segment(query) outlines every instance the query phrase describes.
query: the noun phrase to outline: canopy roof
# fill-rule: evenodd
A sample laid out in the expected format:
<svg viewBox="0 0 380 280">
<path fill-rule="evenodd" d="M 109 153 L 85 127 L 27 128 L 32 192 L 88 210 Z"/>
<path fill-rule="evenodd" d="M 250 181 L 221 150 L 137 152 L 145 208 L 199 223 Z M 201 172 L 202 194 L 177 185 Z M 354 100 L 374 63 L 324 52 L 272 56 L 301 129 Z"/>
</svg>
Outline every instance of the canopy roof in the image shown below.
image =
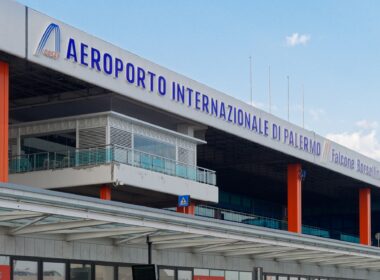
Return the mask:
<svg viewBox="0 0 380 280">
<path fill-rule="evenodd" d="M 228 256 L 245 256 L 257 259 L 270 259 L 281 262 L 290 261 L 322 265 L 336 265 L 342 267 L 362 269 L 380 270 L 380 249 L 361 245 L 280 231 L 248 225 L 240 224 L 176 213 L 169 211 L 109 201 L 52 191 L 1 183 L 0 188 L 0 226 L 5 227 L 9 235 L 57 235 L 68 241 L 104 238 L 112 239 L 115 246 L 133 243 L 138 244 L 146 244 L 148 236 L 156 250 L 177 249 L 185 249 L 200 254 L 210 253 Z"/>
</svg>

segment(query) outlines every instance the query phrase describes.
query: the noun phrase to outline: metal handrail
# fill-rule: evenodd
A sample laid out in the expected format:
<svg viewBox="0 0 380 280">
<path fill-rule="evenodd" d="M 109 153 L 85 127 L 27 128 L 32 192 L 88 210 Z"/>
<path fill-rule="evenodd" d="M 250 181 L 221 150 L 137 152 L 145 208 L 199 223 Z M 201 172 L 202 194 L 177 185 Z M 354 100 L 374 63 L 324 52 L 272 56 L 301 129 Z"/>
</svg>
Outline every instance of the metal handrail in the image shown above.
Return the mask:
<svg viewBox="0 0 380 280">
<path fill-rule="evenodd" d="M 134 149 L 129 148 L 116 145 L 100 145 L 102 146 L 91 147 L 83 149 L 79 149 L 54 152 L 42 152 L 30 154 L 13 156 L 9 160 L 9 173 L 16 173 L 29 172 L 39 170 L 46 170 L 82 166 L 89 166 L 115 162 L 146 169 L 174 176 L 212 185 L 216 185 L 216 172 L 212 170 L 205 168 L 180 162 L 175 160 Z"/>
<path fill-rule="evenodd" d="M 282 220 L 269 217 L 261 216 L 250 213 L 246 213 L 223 208 L 219 208 L 211 206 L 205 205 L 197 205 L 195 208 L 195 215 L 214 219 L 227 220 L 227 221 L 240 223 L 276 229 L 283 230 L 287 230 L 288 223 L 286 220 Z M 336 239 L 348 242 L 355 243 L 359 243 L 359 240 L 358 236 L 334 230 L 327 230 L 325 229 L 307 225 L 302 225 L 302 230 L 303 234 L 315 236 L 332 239 Z M 305 229 L 310 229 L 315 231 L 308 231 Z"/>
<path fill-rule="evenodd" d="M 219 208 L 206 205 L 197 205 L 195 209 L 195 213 L 197 216 L 201 216 L 231 221 L 241 223 L 253 225 L 259 225 L 259 222 L 264 221 L 272 222 L 272 227 L 270 223 L 268 226 L 262 225 L 261 226 L 274 228 L 273 223 L 277 224 L 280 229 L 287 229 L 287 221 L 263 216 L 256 215 L 254 214 L 241 212 L 223 208 Z M 212 211 L 214 215 L 206 215 L 200 212 L 203 210 Z M 254 222 L 257 221 L 257 223 Z"/>
</svg>

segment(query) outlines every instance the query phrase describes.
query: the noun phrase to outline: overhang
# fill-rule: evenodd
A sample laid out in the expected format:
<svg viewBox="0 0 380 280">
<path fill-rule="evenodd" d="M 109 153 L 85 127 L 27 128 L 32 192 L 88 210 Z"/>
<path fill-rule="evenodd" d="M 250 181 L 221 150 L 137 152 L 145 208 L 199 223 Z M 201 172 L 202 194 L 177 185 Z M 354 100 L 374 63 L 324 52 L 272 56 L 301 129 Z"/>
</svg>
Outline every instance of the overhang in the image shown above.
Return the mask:
<svg viewBox="0 0 380 280">
<path fill-rule="evenodd" d="M 189 250 L 194 253 L 201 254 L 220 254 L 226 256 L 248 256 L 255 259 L 269 259 L 281 262 L 295 261 L 304 264 L 330 265 L 356 269 L 380 270 L 380 249 L 366 246 L 273 230 L 251 226 L 175 213 L 169 211 L 89 198 L 80 196 L 22 186 L 0 183 L 0 225 L 5 228 L 8 234 L 28 236 L 33 235 L 61 235 L 67 241 L 107 238 L 112 239 L 115 246 L 126 244 L 146 244 L 147 236 L 156 250 Z"/>
</svg>

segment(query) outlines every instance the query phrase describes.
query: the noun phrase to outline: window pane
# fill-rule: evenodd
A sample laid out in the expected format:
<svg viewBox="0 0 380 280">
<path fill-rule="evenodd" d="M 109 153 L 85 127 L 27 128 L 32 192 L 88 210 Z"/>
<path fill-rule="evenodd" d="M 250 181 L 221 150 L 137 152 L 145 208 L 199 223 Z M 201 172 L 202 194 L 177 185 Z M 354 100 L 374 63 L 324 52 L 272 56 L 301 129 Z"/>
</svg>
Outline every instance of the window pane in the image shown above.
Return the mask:
<svg viewBox="0 0 380 280">
<path fill-rule="evenodd" d="M 209 270 L 207 269 L 196 269 L 195 267 L 194 271 L 194 275 L 199 276 L 209 276 Z"/>
<path fill-rule="evenodd" d="M 114 267 L 112 266 L 108 266 L 96 265 L 95 268 L 95 280 L 110 280 L 114 279 Z"/>
<path fill-rule="evenodd" d="M 176 159 L 176 150 L 175 146 L 167 143 L 161 142 L 152 138 L 147 137 L 139 135 L 134 135 L 134 149 L 150 154 L 174 160 Z"/>
<path fill-rule="evenodd" d="M 178 279 L 176 280 L 192 280 L 192 271 L 186 270 L 178 270 Z"/>
<path fill-rule="evenodd" d="M 162 280 L 174 280 L 175 278 L 175 271 L 172 269 L 160 269 L 159 272 L 159 279 Z"/>
<path fill-rule="evenodd" d="M 220 276 L 224 277 L 224 271 L 222 270 L 210 270 L 210 276 Z"/>
<path fill-rule="evenodd" d="M 13 279 L 16 280 L 22 280 L 26 279 L 31 280 L 37 280 L 38 271 L 38 267 L 37 262 L 31 261 L 27 261 L 15 260 L 13 263 Z"/>
<path fill-rule="evenodd" d="M 70 267 L 70 280 L 91 280 L 91 265 L 87 264 L 71 264 Z"/>
<path fill-rule="evenodd" d="M 276 276 L 274 275 L 268 275 L 264 278 L 267 280 L 276 280 Z"/>
<path fill-rule="evenodd" d="M 42 152 L 64 152 L 69 150 L 73 151 L 76 146 L 76 135 L 75 130 L 71 132 L 58 132 L 54 134 L 34 136 L 25 136 L 21 138 L 21 149 L 22 153 L 27 154 L 37 153 Z"/>
<path fill-rule="evenodd" d="M 226 280 L 239 280 L 239 275 L 238 271 L 227 271 L 226 270 L 225 275 Z"/>
<path fill-rule="evenodd" d="M 118 280 L 132 280 L 132 268 L 130 267 L 119 267 L 118 270 Z"/>
<path fill-rule="evenodd" d="M 7 256 L 0 256 L 0 265 L 10 265 L 10 258 Z"/>
<path fill-rule="evenodd" d="M 280 276 L 279 275 L 278 280 L 288 280 L 288 277 L 286 276 Z"/>
<path fill-rule="evenodd" d="M 43 280 L 65 280 L 66 276 L 65 272 L 66 265 L 63 263 L 44 262 L 43 265 Z"/>
<path fill-rule="evenodd" d="M 250 272 L 240 272 L 239 275 L 239 280 L 252 280 L 252 273 Z"/>
</svg>

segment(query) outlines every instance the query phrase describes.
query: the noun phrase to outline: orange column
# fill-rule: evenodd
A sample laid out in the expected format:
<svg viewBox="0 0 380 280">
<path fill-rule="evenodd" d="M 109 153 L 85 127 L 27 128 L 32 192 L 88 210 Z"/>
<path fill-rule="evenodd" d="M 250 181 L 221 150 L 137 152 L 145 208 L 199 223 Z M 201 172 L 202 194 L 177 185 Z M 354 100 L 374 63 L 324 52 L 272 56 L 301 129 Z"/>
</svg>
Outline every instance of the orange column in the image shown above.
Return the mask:
<svg viewBox="0 0 380 280">
<path fill-rule="evenodd" d="M 9 111 L 9 71 L 8 64 L 0 61 L 0 182 L 8 182 L 8 133 Z"/>
<path fill-rule="evenodd" d="M 360 236 L 360 243 L 364 245 L 371 245 L 371 192 L 370 188 L 363 188 L 359 190 L 359 204 L 360 210 L 359 209 Z"/>
<path fill-rule="evenodd" d="M 111 200 L 111 187 L 108 185 L 102 185 L 100 188 L 100 198 L 103 200 Z"/>
<path fill-rule="evenodd" d="M 302 233 L 302 213 L 301 209 L 302 201 L 301 178 L 301 164 L 289 164 L 287 172 L 288 196 L 288 214 L 287 212 L 288 220 L 288 231 L 298 233 Z"/>
<path fill-rule="evenodd" d="M 195 214 L 195 204 L 194 202 L 190 202 L 190 205 L 185 207 L 178 207 L 177 205 L 176 212 L 181 213 L 193 215 Z"/>
</svg>

